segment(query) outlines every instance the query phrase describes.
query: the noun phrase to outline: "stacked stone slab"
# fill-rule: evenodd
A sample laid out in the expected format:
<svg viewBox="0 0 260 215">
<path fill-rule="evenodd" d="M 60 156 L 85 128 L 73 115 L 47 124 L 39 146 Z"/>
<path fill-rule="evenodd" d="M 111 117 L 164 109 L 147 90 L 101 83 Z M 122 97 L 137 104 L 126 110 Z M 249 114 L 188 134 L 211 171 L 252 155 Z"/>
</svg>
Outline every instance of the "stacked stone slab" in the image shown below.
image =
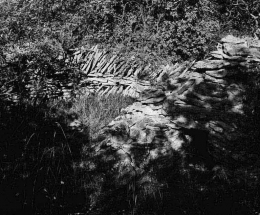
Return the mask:
<svg viewBox="0 0 260 215">
<path fill-rule="evenodd" d="M 161 76 L 160 83 L 153 87 L 142 91 L 137 102 L 122 110 L 122 114 L 113 121 L 101 132 L 99 139 L 104 139 L 97 147 L 97 151 L 105 146 L 109 146 L 116 150 L 121 157 L 122 164 L 134 167 L 141 170 L 147 163 L 161 156 L 170 155 L 174 150 L 181 151 L 184 146 L 190 144 L 198 154 L 205 158 L 211 168 L 214 164 L 213 160 L 208 152 L 208 146 L 214 147 L 220 153 L 228 153 L 229 149 L 226 146 L 244 138 L 247 134 L 243 133 L 243 126 L 247 126 L 248 116 L 247 112 L 251 110 L 248 104 L 250 103 L 247 92 L 253 82 L 249 72 L 250 68 L 259 68 L 260 54 L 260 45 L 251 46 L 245 39 L 241 39 L 231 36 L 227 36 L 221 40 L 217 50 L 211 53 L 211 57 L 202 61 L 194 62 L 186 62 L 172 69 L 168 67 Z M 137 156 L 136 151 L 141 152 L 142 156 Z M 229 155 L 236 157 L 235 152 Z"/>
<path fill-rule="evenodd" d="M 157 70 L 151 71 L 151 65 L 147 65 L 143 66 L 139 63 L 135 61 L 134 56 L 129 60 L 123 59 L 119 56 L 115 55 L 108 51 L 99 49 L 96 45 L 90 49 L 82 48 L 78 50 L 74 53 L 73 62 L 80 65 L 80 70 L 83 77 L 80 83 L 81 87 L 81 92 L 92 93 L 102 96 L 106 96 L 117 93 L 134 98 L 139 98 L 142 91 L 149 89 L 151 84 L 150 80 L 155 80 L 159 78 L 161 74 L 165 72 L 166 67 L 161 67 Z"/>
</svg>

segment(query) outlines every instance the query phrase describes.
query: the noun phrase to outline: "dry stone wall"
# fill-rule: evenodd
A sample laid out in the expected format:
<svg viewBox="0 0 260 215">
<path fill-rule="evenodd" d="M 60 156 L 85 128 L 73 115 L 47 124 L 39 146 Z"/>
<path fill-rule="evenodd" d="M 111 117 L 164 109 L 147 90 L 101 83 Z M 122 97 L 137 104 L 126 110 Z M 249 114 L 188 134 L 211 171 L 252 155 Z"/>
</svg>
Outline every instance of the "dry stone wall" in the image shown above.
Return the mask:
<svg viewBox="0 0 260 215">
<path fill-rule="evenodd" d="M 121 158 L 122 164 L 134 167 L 141 170 L 149 162 L 160 157 L 171 155 L 174 151 L 185 152 L 184 156 L 188 156 L 184 148 L 191 145 L 190 153 L 202 158 L 209 168 L 215 165 L 214 157 L 210 151 L 213 147 L 215 155 L 227 154 L 234 159 L 240 159 L 238 153 L 232 151 L 232 146 L 239 141 L 244 141 L 248 136 L 248 131 L 253 124 L 252 118 L 258 110 L 254 102 L 259 100 L 258 92 L 254 91 L 255 77 L 254 72 L 259 73 L 260 55 L 260 44 L 258 40 L 253 41 L 227 36 L 221 40 L 216 51 L 212 51 L 210 58 L 196 62 L 187 62 L 170 66 L 162 66 L 158 70 L 150 72 L 150 65 L 144 67 L 137 64 L 130 65 L 118 57 L 107 52 L 101 51 L 95 47 L 89 50 L 77 50 L 71 59 L 66 60 L 79 64 L 83 78 L 78 87 L 81 88 L 81 93 L 94 92 L 101 96 L 118 93 L 136 98 L 137 102 L 122 110 L 122 114 L 103 129 L 98 137 L 91 141 L 96 144 L 96 151 L 101 153 L 104 148 L 109 147 L 116 151 Z M 62 86 L 63 97 L 69 97 L 74 86 Z M 149 74 L 144 80 L 140 80 L 141 74 Z"/>
<path fill-rule="evenodd" d="M 239 159 L 239 153 L 234 152 L 228 147 L 247 138 L 252 112 L 252 102 L 256 98 L 253 86 L 254 80 L 254 76 L 249 71 L 255 71 L 259 70 L 260 52 L 260 47 L 259 43 L 249 44 L 245 39 L 241 39 L 231 36 L 227 36 L 221 40 L 217 50 L 211 53 L 211 57 L 202 61 L 194 62 L 186 62 L 183 64 L 172 67 L 168 67 L 161 73 L 156 86 L 150 87 L 141 91 L 137 102 L 122 110 L 122 114 L 119 116 L 100 132 L 100 135 L 96 141 L 99 143 L 95 150 L 102 152 L 105 147 L 113 148 L 121 158 L 122 166 L 131 166 L 141 170 L 150 162 L 158 157 L 170 155 L 176 150 L 181 152 L 183 148 L 189 146 L 189 153 L 184 155 L 195 154 L 203 160 L 206 167 L 211 168 L 215 165 L 215 161 L 210 150 L 213 149 L 215 154 L 222 155 L 229 155 L 233 159 Z"/>
<path fill-rule="evenodd" d="M 81 93 L 94 93 L 101 96 L 107 96 L 110 94 L 118 93 L 135 98 L 139 98 L 141 92 L 151 87 L 151 80 L 158 81 L 156 80 L 161 78 L 161 74 L 165 71 L 166 67 L 161 67 L 157 70 L 152 70 L 150 65 L 143 66 L 134 60 L 134 57 L 128 61 L 124 59 L 122 59 L 118 56 L 107 51 L 99 50 L 96 45 L 90 49 L 82 48 L 75 52 L 73 58 L 73 62 L 80 65 L 80 69 L 82 73 L 83 77 L 80 83 Z M 143 76 L 146 78 L 139 78 Z"/>
</svg>

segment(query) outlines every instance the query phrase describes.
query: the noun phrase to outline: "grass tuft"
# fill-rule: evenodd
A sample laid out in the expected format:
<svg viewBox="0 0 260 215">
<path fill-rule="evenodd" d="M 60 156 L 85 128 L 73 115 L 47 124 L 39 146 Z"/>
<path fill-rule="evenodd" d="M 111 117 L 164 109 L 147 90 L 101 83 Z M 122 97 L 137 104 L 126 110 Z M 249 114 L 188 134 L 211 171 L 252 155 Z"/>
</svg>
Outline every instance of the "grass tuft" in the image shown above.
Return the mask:
<svg viewBox="0 0 260 215">
<path fill-rule="evenodd" d="M 104 96 L 100 97 L 96 95 L 82 97 L 75 101 L 71 107 L 70 111 L 77 113 L 79 121 L 83 124 L 89 128 L 90 137 L 96 136 L 101 129 L 110 122 L 117 116 L 120 115 L 121 109 L 127 107 L 135 101 L 129 97 L 125 97 L 117 94 L 111 95 L 111 94 L 106 97 Z"/>
<path fill-rule="evenodd" d="M 87 200 L 82 178 L 78 177 L 80 173 L 75 166 L 83 159 L 81 157 L 83 145 L 87 146 L 91 135 L 95 135 L 101 128 L 114 118 L 119 115 L 121 109 L 131 104 L 133 100 L 119 95 L 116 95 L 105 98 L 99 98 L 95 96 L 79 98 L 73 101 L 48 101 L 50 103 L 38 105 L 29 101 L 11 104 L 3 100 L 0 101 L 0 158 L 1 162 L 0 175 L 0 214 L 21 214 L 21 212 L 28 214 L 65 214 L 82 212 L 87 205 Z M 76 120 L 82 122 L 72 127 L 70 124 Z M 77 125 L 83 126 L 83 129 L 79 129 Z"/>
</svg>

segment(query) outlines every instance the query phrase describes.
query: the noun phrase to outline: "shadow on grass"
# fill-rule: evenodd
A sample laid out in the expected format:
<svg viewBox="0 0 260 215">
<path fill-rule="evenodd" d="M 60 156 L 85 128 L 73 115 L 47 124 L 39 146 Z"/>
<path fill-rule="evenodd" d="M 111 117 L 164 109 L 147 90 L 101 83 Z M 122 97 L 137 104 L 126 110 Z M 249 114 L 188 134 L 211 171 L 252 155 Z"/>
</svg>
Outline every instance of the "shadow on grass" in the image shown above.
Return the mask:
<svg viewBox="0 0 260 215">
<path fill-rule="evenodd" d="M 85 159 L 85 166 L 78 167 L 85 175 L 80 178 L 85 178 L 84 185 L 86 192 L 89 193 L 90 207 L 86 214 L 181 214 L 253 214 L 256 212 L 259 200 L 258 191 L 259 186 L 249 173 L 246 176 L 247 166 L 235 170 L 231 167 L 223 165 L 217 166 L 212 170 L 208 170 L 203 167 L 204 161 L 192 161 L 185 158 L 178 152 L 172 151 L 171 155 L 164 156 L 162 155 L 157 159 L 150 162 L 143 168 L 139 168 L 132 166 L 124 166 L 121 162 L 120 167 L 116 168 L 119 160 L 116 152 L 108 148 L 103 151 L 100 155 L 95 157 L 90 165 L 90 159 Z"/>
<path fill-rule="evenodd" d="M 119 96 L 112 96 L 100 99 L 94 96 L 66 102 L 64 101 L 49 101 L 47 104 L 39 101 L 40 105 L 36 105 L 35 102 L 22 102 L 14 103 L 3 100 L 0 101 L 0 174 L 0 214 L 67 214 L 86 213 L 97 195 L 98 190 L 102 188 L 98 184 L 104 175 L 110 180 L 114 177 L 115 173 L 112 167 L 119 161 L 114 154 L 98 156 L 95 150 L 94 143 L 92 143 L 90 134 L 93 134 L 119 114 L 120 108 L 127 106 L 132 100 L 122 98 Z M 97 171 L 91 171 L 93 167 L 87 170 L 87 164 L 97 166 Z M 78 125 L 77 122 L 83 122 Z"/>
<path fill-rule="evenodd" d="M 81 148 L 83 143 L 87 144 L 88 138 L 87 133 L 77 131 L 68 126 L 69 121 L 73 120 L 73 114 L 67 114 L 60 115 L 56 109 L 45 106 L 34 106 L 27 103 L 22 103 L 14 104 L 1 100 L 0 103 L 0 184 L 0 214 L 66 214 L 74 212 L 81 212 L 82 208 L 86 205 L 86 197 L 84 192 L 81 188 L 76 179 L 73 167 L 73 163 L 80 159 Z"/>
</svg>

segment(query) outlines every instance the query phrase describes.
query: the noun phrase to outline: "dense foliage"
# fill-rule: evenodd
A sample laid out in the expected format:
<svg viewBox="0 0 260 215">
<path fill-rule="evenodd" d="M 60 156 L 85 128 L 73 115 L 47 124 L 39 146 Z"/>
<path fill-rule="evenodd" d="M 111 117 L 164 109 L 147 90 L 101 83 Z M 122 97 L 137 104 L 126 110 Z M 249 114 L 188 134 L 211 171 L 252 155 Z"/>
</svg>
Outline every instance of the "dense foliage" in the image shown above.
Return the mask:
<svg viewBox="0 0 260 215">
<path fill-rule="evenodd" d="M 60 51 L 68 51 L 68 49 L 85 44 L 102 44 L 127 53 L 131 52 L 138 53 L 144 58 L 148 58 L 154 56 L 166 58 L 170 58 L 174 61 L 187 59 L 191 57 L 196 58 L 201 58 L 208 52 L 209 45 L 220 32 L 227 28 L 252 33 L 258 28 L 260 4 L 257 0 L 244 1 L 228 0 L 217 1 L 213 0 L 144 0 L 139 1 L 129 0 L 81 0 L 76 2 L 71 0 L 67 1 L 47 0 L 11 0 L 13 1 L 1 0 L 0 17 L 1 27 L 0 31 L 1 45 L 16 45 L 22 42 L 29 42 L 33 43 L 48 40 L 51 44 L 55 43 L 55 48 Z"/>
<path fill-rule="evenodd" d="M 139 1 L 131 0 L 81 0 L 76 2 L 71 0 L 0 0 L 0 52 L 2 61 L 7 60 L 19 65 L 19 76 L 23 75 L 22 71 L 27 70 L 26 76 L 33 76 L 26 68 L 36 65 L 42 70 L 41 75 L 47 75 L 61 69 L 61 65 L 66 72 L 71 70 L 61 60 L 57 60 L 57 56 L 70 54 L 70 49 L 85 45 L 90 46 L 96 44 L 111 49 L 126 58 L 135 56 L 135 60 L 141 63 L 149 63 L 156 67 L 159 63 L 182 61 L 192 58 L 200 59 L 207 55 L 208 51 L 214 49 L 219 37 L 230 31 L 236 31 L 251 35 L 258 29 L 260 3 L 256 0 L 245 1 L 229 0 L 143 0 Z M 11 77 L 18 76 L 11 73 Z M 24 80 L 23 76 L 18 80 Z M 39 79 L 44 80 L 44 76 Z"/>
</svg>

